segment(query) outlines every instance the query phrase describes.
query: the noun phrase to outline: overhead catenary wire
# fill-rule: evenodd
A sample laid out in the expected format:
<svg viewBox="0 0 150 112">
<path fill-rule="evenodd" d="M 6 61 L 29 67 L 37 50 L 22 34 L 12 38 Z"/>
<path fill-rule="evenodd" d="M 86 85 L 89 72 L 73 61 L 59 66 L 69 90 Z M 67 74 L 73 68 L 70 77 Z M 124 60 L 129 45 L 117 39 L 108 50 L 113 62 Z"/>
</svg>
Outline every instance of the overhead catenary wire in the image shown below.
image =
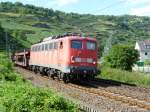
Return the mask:
<svg viewBox="0 0 150 112">
<path fill-rule="evenodd" d="M 122 0 L 121 1 L 111 4 L 103 8 L 93 11 L 94 12 L 99 12 L 103 11 L 107 9 L 115 6 L 125 2 L 126 1 Z"/>
<path fill-rule="evenodd" d="M 106 40 L 106 44 L 104 48 L 104 52 L 103 55 L 108 53 L 112 45 L 112 37 L 115 32 L 116 34 L 116 31 L 109 32 L 110 34 L 110 35 L 107 41 Z M 94 11 L 94 12 L 98 12 L 98 13 L 103 11 L 107 9 L 115 6 L 121 4 L 125 2 L 125 0 L 120 0 L 120 1 L 113 3 L 107 6 L 100 9 Z M 102 56 L 100 60 L 103 61 L 103 57 Z"/>
</svg>

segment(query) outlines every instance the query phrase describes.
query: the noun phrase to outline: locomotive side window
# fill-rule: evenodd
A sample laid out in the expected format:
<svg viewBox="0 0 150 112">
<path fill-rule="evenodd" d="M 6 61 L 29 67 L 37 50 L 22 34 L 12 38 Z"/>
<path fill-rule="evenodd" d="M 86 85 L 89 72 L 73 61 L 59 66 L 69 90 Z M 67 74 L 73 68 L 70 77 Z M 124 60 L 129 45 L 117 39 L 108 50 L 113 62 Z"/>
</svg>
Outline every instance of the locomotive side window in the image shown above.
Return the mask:
<svg viewBox="0 0 150 112">
<path fill-rule="evenodd" d="M 49 49 L 50 44 L 48 42 L 47 46 L 48 44 L 48 48 L 46 49 L 50 50 Z"/>
<path fill-rule="evenodd" d="M 51 43 L 52 45 L 51 49 L 54 49 L 54 43 Z"/>
<path fill-rule="evenodd" d="M 45 44 L 45 51 L 49 50 L 48 49 L 48 44 Z"/>
<path fill-rule="evenodd" d="M 42 51 L 44 51 L 44 44 L 42 44 Z"/>
<path fill-rule="evenodd" d="M 58 47 L 58 43 L 56 41 L 54 44 L 54 49 L 57 49 Z"/>
<path fill-rule="evenodd" d="M 38 51 L 38 46 L 36 46 L 36 51 Z"/>
<path fill-rule="evenodd" d="M 72 40 L 71 43 L 71 48 L 78 49 L 82 49 L 82 41 L 76 40 Z"/>
<path fill-rule="evenodd" d="M 49 43 L 49 50 L 53 49 L 52 48 L 52 43 Z"/>
<path fill-rule="evenodd" d="M 39 46 L 36 46 L 35 49 L 35 51 L 37 51 L 37 47 Z"/>
<path fill-rule="evenodd" d="M 37 50 L 41 51 L 41 45 L 39 45 L 39 49 Z"/>
<path fill-rule="evenodd" d="M 35 45 L 35 51 L 36 53 L 36 48 L 37 48 Z"/>
<path fill-rule="evenodd" d="M 96 43 L 94 42 L 87 42 L 86 45 L 87 49 L 90 50 L 95 50 L 96 48 Z"/>
<path fill-rule="evenodd" d="M 36 46 L 36 51 L 38 51 L 38 47 L 40 46 Z"/>
<path fill-rule="evenodd" d="M 39 46 L 40 48 L 39 44 L 37 47 L 37 51 L 39 51 Z"/>
<path fill-rule="evenodd" d="M 35 45 L 34 51 L 36 52 L 36 47 Z"/>
<path fill-rule="evenodd" d="M 33 45 L 33 51 L 35 51 L 35 47 Z"/>
<path fill-rule="evenodd" d="M 38 51 L 38 46 L 36 46 L 36 51 Z"/>
<path fill-rule="evenodd" d="M 34 53 L 36 50 L 36 46 L 34 46 Z"/>
<path fill-rule="evenodd" d="M 38 45 L 38 50 L 36 51 L 40 51 L 40 45 Z"/>
<path fill-rule="evenodd" d="M 42 45 L 40 45 L 40 51 L 42 51 Z"/>
</svg>

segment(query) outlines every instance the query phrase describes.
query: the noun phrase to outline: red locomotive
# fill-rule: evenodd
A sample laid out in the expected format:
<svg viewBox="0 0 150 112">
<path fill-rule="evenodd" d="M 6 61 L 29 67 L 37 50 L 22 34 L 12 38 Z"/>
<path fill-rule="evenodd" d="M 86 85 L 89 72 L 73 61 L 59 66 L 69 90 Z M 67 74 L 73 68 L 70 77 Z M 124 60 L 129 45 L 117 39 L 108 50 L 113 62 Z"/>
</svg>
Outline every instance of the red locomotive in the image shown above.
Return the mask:
<svg viewBox="0 0 150 112">
<path fill-rule="evenodd" d="M 36 72 L 45 73 L 52 77 L 56 77 L 59 79 L 63 79 L 64 81 L 84 79 L 93 78 L 96 76 L 97 72 L 97 46 L 96 39 L 87 37 L 82 37 L 79 35 L 67 35 L 63 36 L 51 37 L 45 39 L 41 42 L 33 45 L 31 47 L 30 53 L 26 53 L 31 55 L 30 56 L 28 59 L 30 63 L 26 64 L 31 69 Z M 19 55 L 25 54 L 24 55 L 24 57 L 26 57 L 25 52 Z M 18 57 L 18 54 L 15 54 L 15 57 Z"/>
</svg>

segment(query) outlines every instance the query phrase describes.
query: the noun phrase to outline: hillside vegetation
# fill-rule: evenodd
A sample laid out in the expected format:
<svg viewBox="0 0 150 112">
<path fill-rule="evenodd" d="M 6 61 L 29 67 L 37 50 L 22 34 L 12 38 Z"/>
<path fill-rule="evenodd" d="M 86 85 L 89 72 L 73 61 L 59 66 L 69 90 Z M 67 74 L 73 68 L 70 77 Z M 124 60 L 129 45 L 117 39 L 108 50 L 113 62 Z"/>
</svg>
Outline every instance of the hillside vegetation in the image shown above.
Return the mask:
<svg viewBox="0 0 150 112">
<path fill-rule="evenodd" d="M 82 33 L 90 35 L 98 39 L 98 43 L 99 49 L 103 49 L 108 39 L 108 38 L 113 37 L 110 40 L 112 44 L 121 43 L 129 43 L 133 44 L 136 40 L 140 40 L 145 39 L 150 37 L 150 18 L 148 17 L 142 17 L 123 15 L 125 16 L 103 16 L 105 15 L 97 16 L 88 14 L 80 15 L 82 14 L 71 13 L 67 13 L 59 11 L 55 11 L 51 9 L 44 8 L 31 5 L 23 5 L 22 3 L 16 2 L 15 4 L 8 2 L 3 2 L 1 3 L 0 4 L 0 21 L 2 26 L 6 31 L 10 33 L 11 38 L 12 38 L 17 41 L 17 42 L 19 46 L 15 47 L 14 43 L 10 42 L 12 44 L 11 47 L 13 49 L 18 49 L 22 48 L 22 46 L 26 47 L 30 47 L 31 44 L 35 43 L 48 36 L 61 34 L 65 32 L 82 32 Z"/>
</svg>

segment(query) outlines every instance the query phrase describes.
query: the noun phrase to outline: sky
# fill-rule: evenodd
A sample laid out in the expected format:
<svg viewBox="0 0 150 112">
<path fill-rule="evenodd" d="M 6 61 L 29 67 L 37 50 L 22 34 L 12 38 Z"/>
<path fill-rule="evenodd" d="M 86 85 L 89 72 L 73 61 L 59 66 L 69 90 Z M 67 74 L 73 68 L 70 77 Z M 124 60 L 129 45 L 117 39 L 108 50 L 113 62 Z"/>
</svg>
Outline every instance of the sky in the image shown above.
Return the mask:
<svg viewBox="0 0 150 112">
<path fill-rule="evenodd" d="M 4 2 L 9 1 L 14 3 L 15 2 L 21 2 L 25 4 L 31 4 L 37 6 L 48 8 L 51 8 L 55 10 L 58 10 L 66 12 L 73 12 L 82 14 L 86 14 L 103 15 L 123 15 L 127 14 L 129 15 L 146 16 L 150 16 L 150 0 L 0 0 L 0 2 Z"/>
</svg>

